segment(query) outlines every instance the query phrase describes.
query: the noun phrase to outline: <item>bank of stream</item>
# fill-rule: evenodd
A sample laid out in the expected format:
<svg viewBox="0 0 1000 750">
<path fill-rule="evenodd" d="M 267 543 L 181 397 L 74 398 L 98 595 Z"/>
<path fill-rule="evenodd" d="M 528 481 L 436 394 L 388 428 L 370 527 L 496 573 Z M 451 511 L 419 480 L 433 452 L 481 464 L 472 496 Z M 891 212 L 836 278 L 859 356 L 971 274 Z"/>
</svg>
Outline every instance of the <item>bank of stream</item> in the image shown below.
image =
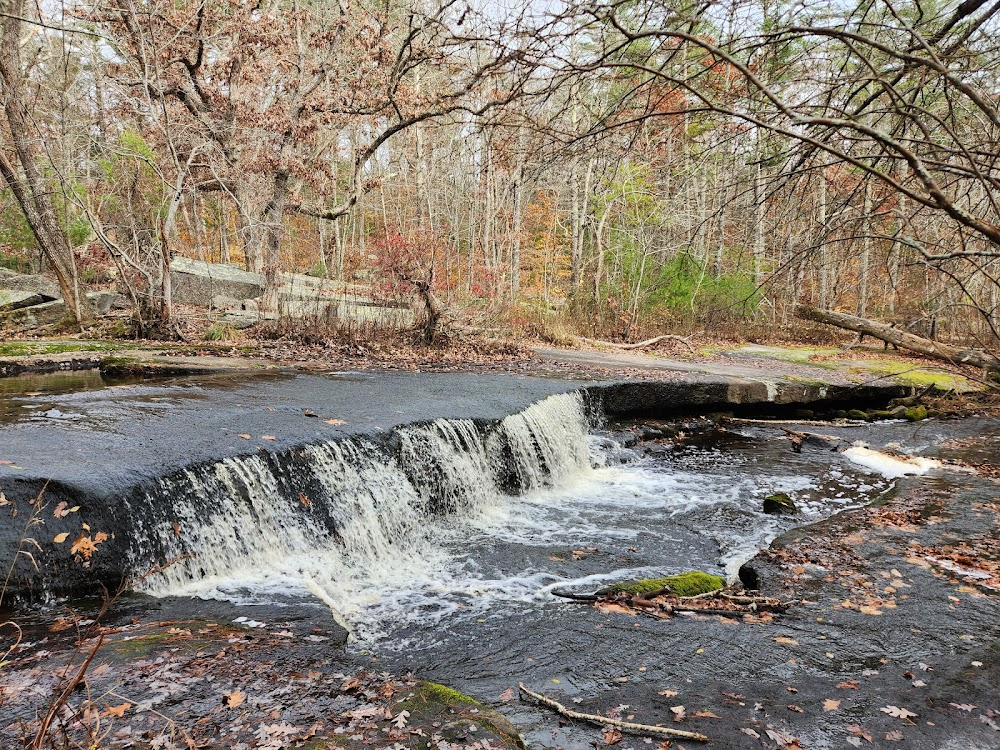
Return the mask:
<svg viewBox="0 0 1000 750">
<path fill-rule="evenodd" d="M 335 731 L 338 691 L 307 684 L 329 673 L 346 694 L 375 674 L 414 675 L 458 688 L 508 716 L 530 747 L 646 746 L 642 735 L 617 737 L 513 699 L 518 681 L 576 708 L 706 733 L 715 747 L 841 747 L 855 739 L 876 746 L 906 738 L 906 747 L 995 747 L 996 678 L 1000 676 L 995 592 L 989 579 L 951 570 L 928 550 L 995 531 L 995 485 L 987 474 L 959 470 L 954 462 L 994 463 L 1000 426 L 990 421 L 893 421 L 792 426 L 742 417 L 679 417 L 674 399 L 649 400 L 650 388 L 531 382 L 520 395 L 529 405 L 494 420 L 461 416 L 392 426 L 376 441 L 361 433 L 308 442 L 288 435 L 281 451 L 238 452 L 151 479 L 116 497 L 129 532 L 97 544 L 89 563 L 114 546 L 137 573 L 166 558 L 177 561 L 141 581 L 107 619 L 117 650 L 88 688 L 125 681 L 107 692 L 124 711 L 175 716 L 207 747 L 301 747 Z M 793 603 L 784 615 L 731 618 L 694 614 L 663 620 L 604 610 L 554 597 L 553 590 L 593 591 L 610 582 L 700 569 L 735 580 L 744 562 L 759 574 L 763 591 Z M 43 656 L 73 647 L 51 620 L 66 615 L 59 603 L 26 617 L 33 623 L 8 674 L 22 687 L 51 666 Z M 795 449 L 782 427 L 809 430 L 895 454 L 936 455 L 953 463 L 899 478 L 889 459 L 859 461 L 821 441 Z M 105 746 L 170 746 L 181 734 L 141 735 L 124 716 L 113 716 Z M 136 386 L 146 410 L 204 395 L 188 385 Z M 0 713 L 9 737 L 43 691 L 6 691 Z M 245 675 L 221 666 L 213 680 L 204 676 L 203 659 L 224 657 L 238 648 Z M 764 498 L 785 492 L 799 508 L 794 515 L 764 513 Z M 276 382 L 262 408 L 288 414 L 273 389 L 324 384 L 301 379 Z M 773 405 L 775 393 L 766 388 L 755 410 L 785 416 L 800 404 Z M 701 407 L 722 407 L 728 386 L 702 386 Z M 217 714 L 220 697 L 239 694 L 246 714 Z M 47 514 L 74 491 L 69 478 L 61 478 Z M 479 742 L 473 730 L 440 742 L 467 748 Z M 78 521 L 69 503 L 45 528 Z M 420 743 L 420 735 L 381 733 L 379 741 Z M 109 430 L 115 406 L 104 404 L 100 426 Z M 344 423 L 347 407 L 320 416 Z M 235 441 L 261 438 L 248 427 Z M 444 394 L 460 379 L 431 386 Z"/>
</svg>

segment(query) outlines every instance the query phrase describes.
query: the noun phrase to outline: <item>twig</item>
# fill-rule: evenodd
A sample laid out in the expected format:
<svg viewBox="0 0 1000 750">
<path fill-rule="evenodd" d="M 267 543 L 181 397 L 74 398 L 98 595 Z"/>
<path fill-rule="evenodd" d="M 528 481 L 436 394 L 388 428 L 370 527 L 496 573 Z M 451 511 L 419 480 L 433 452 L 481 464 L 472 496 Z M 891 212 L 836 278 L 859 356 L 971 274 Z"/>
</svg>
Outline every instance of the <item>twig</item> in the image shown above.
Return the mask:
<svg viewBox="0 0 1000 750">
<path fill-rule="evenodd" d="M 592 593 L 588 594 L 582 594 L 563 591 L 558 589 L 554 589 L 549 592 L 554 596 L 575 601 L 588 602 L 592 602 L 597 601 L 600 597 L 596 594 Z"/>
<path fill-rule="evenodd" d="M 671 737 L 676 737 L 703 742 L 710 741 L 708 736 L 698 733 L 657 726 L 628 722 L 598 715 L 579 712 L 567 708 L 556 700 L 530 690 L 522 683 L 517 686 L 521 692 L 555 711 L 564 717 L 588 722 L 601 726 L 609 725 L 631 731 L 648 733 Z"/>
</svg>

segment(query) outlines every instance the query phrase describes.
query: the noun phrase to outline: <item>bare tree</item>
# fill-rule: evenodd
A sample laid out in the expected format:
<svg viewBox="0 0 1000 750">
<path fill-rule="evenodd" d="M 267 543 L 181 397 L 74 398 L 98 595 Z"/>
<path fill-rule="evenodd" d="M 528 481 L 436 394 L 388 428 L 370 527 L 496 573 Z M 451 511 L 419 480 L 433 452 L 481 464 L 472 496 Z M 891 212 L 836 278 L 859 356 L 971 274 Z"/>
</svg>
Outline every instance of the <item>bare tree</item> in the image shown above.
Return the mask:
<svg viewBox="0 0 1000 750">
<path fill-rule="evenodd" d="M 61 220 L 53 197 L 58 191 L 58 185 L 51 176 L 54 171 L 47 148 L 48 137 L 32 110 L 36 93 L 22 57 L 22 51 L 28 44 L 24 25 L 33 23 L 28 17 L 30 12 L 25 0 L 4 0 L 0 7 L 0 97 L 3 103 L 0 131 L 4 132 L 4 146 L 0 147 L 0 174 L 13 194 L 28 223 L 41 251 L 55 273 L 66 304 L 76 321 L 82 324 L 91 318 L 91 312 L 84 289 L 80 281 L 65 222 Z"/>
</svg>

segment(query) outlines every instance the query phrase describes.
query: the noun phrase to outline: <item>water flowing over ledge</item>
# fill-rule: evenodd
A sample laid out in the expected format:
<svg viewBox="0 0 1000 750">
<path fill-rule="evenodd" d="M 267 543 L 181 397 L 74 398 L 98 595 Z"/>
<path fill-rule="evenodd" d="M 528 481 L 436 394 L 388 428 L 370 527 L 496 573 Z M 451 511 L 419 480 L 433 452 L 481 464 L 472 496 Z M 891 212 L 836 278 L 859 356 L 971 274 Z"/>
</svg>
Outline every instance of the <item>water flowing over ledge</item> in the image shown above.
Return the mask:
<svg viewBox="0 0 1000 750">
<path fill-rule="evenodd" d="M 98 583 L 110 590 L 166 561 L 183 558 L 139 584 L 149 592 L 209 590 L 218 580 L 264 575 L 278 593 L 300 585 L 328 590 L 338 581 L 378 580 L 389 559 L 396 570 L 432 556 L 432 545 L 422 543 L 434 521 L 444 518 L 469 519 L 510 506 L 509 498 L 545 486 L 554 486 L 589 471 L 588 427 L 603 417 L 659 417 L 727 409 L 738 414 L 782 414 L 801 404 L 882 403 L 911 390 L 894 384 L 834 385 L 693 376 L 671 381 L 586 383 L 530 377 L 383 373 L 378 375 L 280 376 L 241 379 L 231 383 L 196 380 L 65 394 L 45 413 L 27 412 L 5 428 L 0 444 L 15 462 L 0 474 L 0 489 L 22 517 L 41 512 L 45 530 L 35 533 L 31 558 L 18 554 L 21 526 L 0 527 L 0 553 L 15 561 L 6 595 L 29 601 L 95 592 Z M 103 541 L 87 560 L 67 549 L 88 533 Z M 308 409 L 347 419 L 322 422 L 302 418 Z M 79 507 L 79 513 L 52 515 L 57 507 Z M 262 443 L 243 434 L 277 434 Z M 13 403 L 22 411 L 36 404 Z M 31 505 L 41 490 L 44 503 Z"/>
<path fill-rule="evenodd" d="M 137 573 L 162 560 L 183 558 L 143 581 L 139 588 L 151 594 L 239 595 L 233 590 L 245 585 L 277 595 L 305 587 L 338 602 L 355 601 L 361 589 L 390 585 L 403 569 L 411 573 L 438 563 L 431 534 L 432 520 L 446 516 L 473 517 L 488 513 L 507 496 L 556 484 L 572 474 L 589 470 L 588 421 L 582 393 L 553 395 L 499 422 L 480 423 L 470 420 L 442 420 L 402 428 L 383 443 L 360 437 L 330 441 L 284 453 L 232 458 L 165 477 L 128 503 L 127 513 L 135 519 L 129 565 Z"/>
</svg>

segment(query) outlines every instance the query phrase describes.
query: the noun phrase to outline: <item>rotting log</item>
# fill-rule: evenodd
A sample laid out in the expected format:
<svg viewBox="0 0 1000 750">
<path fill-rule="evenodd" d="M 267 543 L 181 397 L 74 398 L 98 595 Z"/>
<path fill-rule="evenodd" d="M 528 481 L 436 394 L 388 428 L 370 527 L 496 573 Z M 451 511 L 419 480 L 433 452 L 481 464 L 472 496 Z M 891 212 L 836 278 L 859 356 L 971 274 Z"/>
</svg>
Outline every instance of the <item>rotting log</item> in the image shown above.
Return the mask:
<svg viewBox="0 0 1000 750">
<path fill-rule="evenodd" d="M 876 338 L 901 348 L 945 361 L 955 365 L 966 364 L 992 372 L 1000 372 L 1000 358 L 983 350 L 958 347 L 938 342 L 895 328 L 891 325 L 849 314 L 816 308 L 800 306 L 796 311 L 796 317 L 839 327 Z"/>
</svg>

